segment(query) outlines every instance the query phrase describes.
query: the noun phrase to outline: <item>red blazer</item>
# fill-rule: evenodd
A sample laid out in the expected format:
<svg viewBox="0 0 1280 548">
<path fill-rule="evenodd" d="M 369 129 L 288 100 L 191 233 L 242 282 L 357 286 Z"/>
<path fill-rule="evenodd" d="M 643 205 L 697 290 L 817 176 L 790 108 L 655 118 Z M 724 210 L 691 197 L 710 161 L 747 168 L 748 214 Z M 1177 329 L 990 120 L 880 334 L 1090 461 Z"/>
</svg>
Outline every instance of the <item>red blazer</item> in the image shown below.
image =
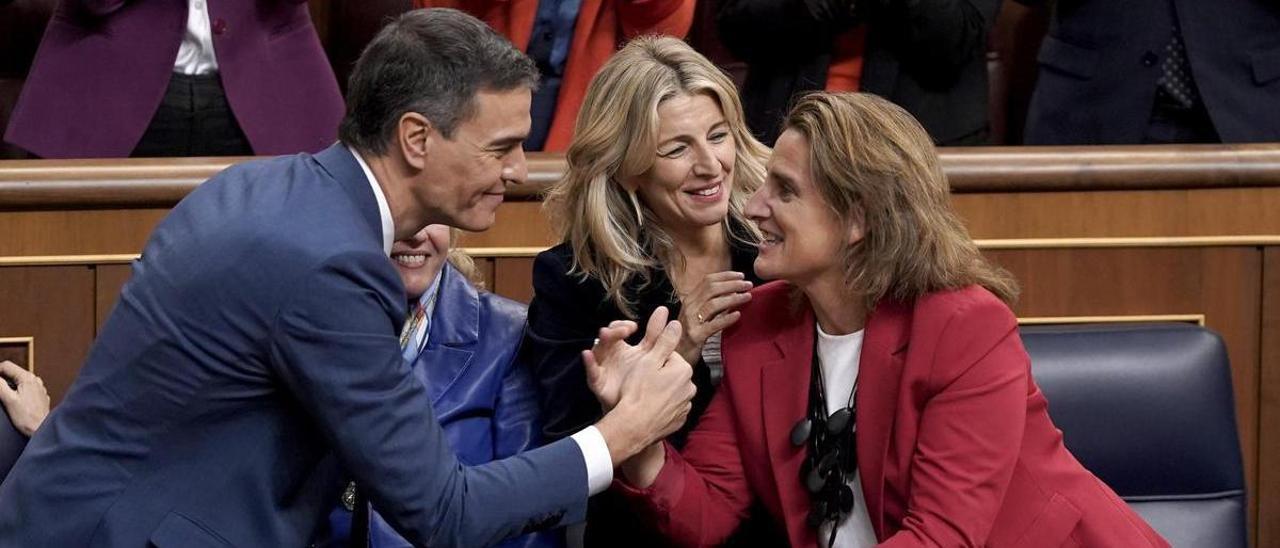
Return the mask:
<svg viewBox="0 0 1280 548">
<path fill-rule="evenodd" d="M 580 6 L 555 112 L 543 151 L 561 152 L 567 149 L 573 135 L 576 118 L 590 82 L 602 65 L 629 39 L 646 34 L 661 34 L 684 38 L 691 27 L 696 4 L 695 0 L 582 0 Z M 527 48 L 535 22 L 538 0 L 414 0 L 415 7 L 449 7 L 463 10 L 484 21 L 523 51 Z"/>
<path fill-rule="evenodd" d="M 927 295 L 910 304 L 884 302 L 868 317 L 860 364 L 856 425 L 858 462 L 870 521 L 882 546 L 1097 547 L 1169 546 L 1107 486 L 1076 462 L 1048 416 L 1046 400 L 1030 376 L 1030 361 L 1021 343 L 1012 311 L 984 288 L 970 287 Z M 789 285 L 774 283 L 759 287 L 739 323 L 724 335 L 725 382 L 691 436 L 682 456 L 667 446 L 667 462 L 653 485 L 644 491 L 617 484 L 659 528 L 680 545 L 716 545 L 733 531 L 756 498 L 784 525 L 792 547 L 818 546 L 815 532 L 804 523 L 811 502 L 799 479 L 805 450 L 789 443 L 790 428 L 806 411 L 815 318 L 805 302 L 794 305 Z"/>
</svg>

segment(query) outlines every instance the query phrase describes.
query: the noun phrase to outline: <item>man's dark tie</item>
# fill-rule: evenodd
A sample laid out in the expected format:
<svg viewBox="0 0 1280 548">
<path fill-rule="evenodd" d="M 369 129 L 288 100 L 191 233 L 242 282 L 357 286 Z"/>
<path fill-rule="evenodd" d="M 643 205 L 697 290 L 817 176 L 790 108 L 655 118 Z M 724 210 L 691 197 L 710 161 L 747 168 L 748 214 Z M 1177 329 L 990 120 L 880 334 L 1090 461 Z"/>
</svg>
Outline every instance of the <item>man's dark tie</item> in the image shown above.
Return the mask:
<svg viewBox="0 0 1280 548">
<path fill-rule="evenodd" d="M 1199 103 L 1199 99 L 1191 72 L 1191 68 L 1179 29 L 1175 25 L 1170 42 L 1165 47 L 1160 77 L 1157 81 L 1158 92 L 1168 103 L 1180 108 L 1191 109 Z"/>
</svg>

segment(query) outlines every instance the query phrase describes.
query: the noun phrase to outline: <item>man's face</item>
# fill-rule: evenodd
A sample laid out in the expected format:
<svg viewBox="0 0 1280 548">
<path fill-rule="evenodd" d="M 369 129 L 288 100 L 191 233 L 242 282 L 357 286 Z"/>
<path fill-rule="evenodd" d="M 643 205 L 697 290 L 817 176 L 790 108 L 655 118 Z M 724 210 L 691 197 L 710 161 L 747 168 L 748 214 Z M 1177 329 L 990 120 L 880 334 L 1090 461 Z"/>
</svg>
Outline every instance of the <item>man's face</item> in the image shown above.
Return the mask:
<svg viewBox="0 0 1280 548">
<path fill-rule="evenodd" d="M 412 192 L 418 202 L 430 215 L 429 222 L 445 224 L 472 231 L 487 230 L 495 221 L 496 209 L 502 202 L 506 184 L 523 184 L 527 176 L 527 167 L 522 145 L 530 130 L 531 91 L 525 87 L 504 91 L 480 91 L 475 95 L 473 116 L 459 124 L 449 139 L 434 131 L 431 135 L 424 168 L 413 183 Z"/>
</svg>

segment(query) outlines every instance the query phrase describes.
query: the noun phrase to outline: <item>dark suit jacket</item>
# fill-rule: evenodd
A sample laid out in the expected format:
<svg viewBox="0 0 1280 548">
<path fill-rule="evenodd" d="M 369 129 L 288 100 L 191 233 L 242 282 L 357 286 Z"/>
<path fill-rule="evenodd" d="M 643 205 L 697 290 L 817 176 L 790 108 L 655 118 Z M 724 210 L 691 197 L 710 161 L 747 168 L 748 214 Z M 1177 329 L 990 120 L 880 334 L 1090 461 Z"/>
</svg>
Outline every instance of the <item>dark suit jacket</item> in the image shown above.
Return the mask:
<svg viewBox="0 0 1280 548">
<path fill-rule="evenodd" d="M 49 158 L 125 157 L 131 154 L 163 99 L 186 26 L 187 2 L 179 0 L 62 0 L 50 21 L 10 121 L 5 139 L 39 156 Z M 333 73 L 313 27 L 305 0 L 207 0 L 220 78 L 234 116 L 258 156 L 319 151 L 333 142 L 345 108 Z"/>
<path fill-rule="evenodd" d="M 804 92 L 824 89 L 835 38 L 856 23 L 867 27 L 860 91 L 878 94 L 903 107 L 919 120 L 937 144 L 945 145 L 986 145 L 988 122 L 986 51 L 987 34 L 995 18 L 999 0 L 861 0 L 854 2 L 835 0 L 721 0 L 717 18 L 722 40 L 735 55 L 748 63 L 749 71 L 742 92 L 744 108 L 754 133 L 770 146 L 775 140 L 793 99 Z M 848 16 L 848 4 L 856 5 L 855 16 Z"/>
<path fill-rule="evenodd" d="M 476 465 L 513 456 L 541 445 L 540 416 L 534 384 L 529 370 L 517 357 L 526 320 L 525 305 L 488 292 L 478 292 L 451 264 L 445 263 L 435 307 L 431 320 L 427 345 L 412 364 L 413 373 L 426 387 L 438 420 L 450 445 L 463 464 Z M 330 516 L 331 530 L 320 543 L 324 546 L 347 547 L 353 513 L 339 503 Z M 370 514 L 370 548 L 378 548 L 409 545 L 376 511 Z M 550 531 L 529 534 L 501 543 L 505 547 L 551 547 L 563 545 L 563 531 Z"/>
<path fill-rule="evenodd" d="M 596 278 L 586 279 L 569 273 L 573 261 L 570 245 L 560 244 L 539 254 L 535 260 L 533 270 L 534 297 L 531 303 L 523 351 L 539 386 L 544 419 L 544 432 L 547 439 L 558 439 L 598 419 L 601 413 L 600 406 L 586 384 L 580 353 L 590 347 L 600 328 L 615 320 L 630 319 L 607 296 L 603 286 Z M 586 533 L 588 546 L 654 546 L 657 540 L 650 528 L 635 520 L 625 502 L 607 492 L 593 498 Z M 633 344 L 642 338 L 646 320 L 657 306 L 668 306 L 674 320 L 682 309 L 665 271 L 657 271 L 648 285 L 633 283 L 627 290 L 634 300 L 640 330 L 630 339 Z M 685 426 L 669 438 L 680 447 L 715 392 L 708 369 L 701 361 L 694 368 L 694 383 L 698 390 Z M 733 248 L 731 264 L 732 269 L 746 274 L 748 280 L 760 283 L 753 270 L 755 248 Z"/>
<path fill-rule="evenodd" d="M 1047 402 L 1031 377 L 1029 360 L 1018 336 L 1013 313 L 987 290 L 972 287 L 926 295 L 912 304 L 882 302 L 868 318 L 861 352 L 856 399 L 856 453 L 869 517 L 880 546 L 1099 547 L 1127 548 L 1169 545 L 1067 451 L 1047 412 Z M 750 502 L 759 499 L 786 529 L 792 547 L 817 547 L 816 531 L 805 523 L 811 502 L 800 477 L 807 450 L 790 443 L 790 432 L 797 419 L 806 415 L 815 324 L 811 307 L 794 303 L 789 284 L 775 283 L 757 289 L 740 322 L 725 334 L 725 383 L 681 453 L 668 446 L 666 464 L 648 490 L 639 491 L 618 483 L 649 520 L 681 545 L 713 545 L 730 532 Z"/>
<path fill-rule="evenodd" d="M 384 251 L 378 209 L 367 180 L 352 154 L 340 143 L 315 156 L 303 154 L 235 165 L 195 189 L 155 229 L 70 391 L 33 438 L 0 490 L 0 500 L 23 502 L 0 505 L 0 546 L 300 546 L 310 539 L 342 489 L 338 469 L 350 470 L 381 514 L 417 545 L 476 546 L 513 536 L 532 525 L 550 526 L 583 519 L 587 495 L 586 471 L 581 451 L 571 439 L 472 469 L 459 463 L 434 415 L 428 391 L 402 359 L 397 335 L 406 313 L 404 289 Z"/>
<path fill-rule="evenodd" d="M 1280 4 L 1273 0 L 1127 0 L 1059 0 L 1055 6 L 1051 25 L 1039 52 L 1040 71 L 1027 120 L 1025 136 L 1027 144 L 1088 144 L 1141 143 L 1150 119 L 1160 67 L 1175 21 L 1175 9 L 1194 79 L 1214 127 L 1223 142 L 1280 141 L 1280 63 Z"/>
<path fill-rule="evenodd" d="M 2 481 L 22 453 L 27 443 L 27 437 L 15 428 L 6 410 L 0 405 L 0 481 Z"/>
</svg>

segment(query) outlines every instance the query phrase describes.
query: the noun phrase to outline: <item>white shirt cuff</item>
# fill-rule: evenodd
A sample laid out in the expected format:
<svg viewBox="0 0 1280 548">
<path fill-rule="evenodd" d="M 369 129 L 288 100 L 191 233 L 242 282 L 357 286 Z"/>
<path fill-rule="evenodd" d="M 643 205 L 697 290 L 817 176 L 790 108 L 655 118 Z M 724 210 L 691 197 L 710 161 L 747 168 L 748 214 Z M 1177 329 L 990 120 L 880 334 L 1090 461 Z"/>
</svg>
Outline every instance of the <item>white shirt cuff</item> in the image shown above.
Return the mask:
<svg viewBox="0 0 1280 548">
<path fill-rule="evenodd" d="M 582 452 L 587 471 L 589 496 L 593 496 L 604 491 L 609 488 L 613 480 L 614 471 L 609 450 L 603 437 L 596 427 L 589 426 L 571 436 Z"/>
</svg>

